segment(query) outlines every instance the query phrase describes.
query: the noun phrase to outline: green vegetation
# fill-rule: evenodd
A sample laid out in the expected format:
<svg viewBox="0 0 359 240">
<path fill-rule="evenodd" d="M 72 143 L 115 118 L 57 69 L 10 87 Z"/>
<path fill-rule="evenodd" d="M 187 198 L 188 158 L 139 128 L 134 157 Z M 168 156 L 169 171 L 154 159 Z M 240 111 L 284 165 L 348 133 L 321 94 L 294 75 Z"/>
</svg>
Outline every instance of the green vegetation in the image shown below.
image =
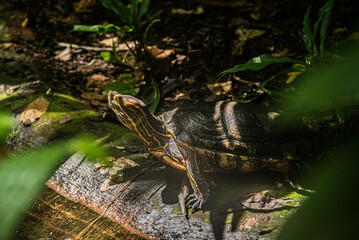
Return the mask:
<svg viewBox="0 0 359 240">
<path fill-rule="evenodd" d="M 0 164 L 0 179 L 1 183 L 0 190 L 1 197 L 0 202 L 0 239 L 10 239 L 17 224 L 23 215 L 25 209 L 32 201 L 34 196 L 40 192 L 43 187 L 45 182 L 63 158 L 76 151 L 81 151 L 93 158 L 98 157 L 103 159 L 105 155 L 102 149 L 94 144 L 94 139 L 88 136 L 80 138 L 76 138 L 69 141 L 64 141 L 30 151 L 16 154 L 18 155 L 7 157 L 2 157 Z M 0 113 L 0 147 L 4 145 L 5 139 L 10 133 L 12 122 L 11 118 L 8 114 Z"/>
<path fill-rule="evenodd" d="M 258 71 L 266 67 L 271 64 L 292 63 L 293 66 L 280 72 L 261 83 L 257 90 L 257 94 L 263 94 L 266 86 L 268 82 L 281 79 L 286 78 L 285 84 L 289 84 L 297 78 L 304 76 L 306 72 L 312 72 L 313 65 L 320 63 L 324 58 L 324 45 L 327 35 L 327 30 L 330 23 L 332 9 L 334 6 L 334 1 L 330 0 L 318 11 L 318 18 L 312 29 L 310 25 L 310 17 L 309 17 L 311 6 L 308 9 L 305 15 L 303 23 L 303 39 L 309 54 L 305 57 L 305 61 L 292 59 L 288 57 L 279 58 L 271 56 L 270 54 L 263 54 L 252 59 L 243 64 L 239 64 L 220 73 L 218 76 L 220 78 L 228 74 L 248 70 Z M 274 95 L 284 95 L 281 93 L 266 89 L 269 94 Z M 320 26 L 319 43 L 319 47 L 317 47 L 318 33 L 319 26 Z"/>
<path fill-rule="evenodd" d="M 161 20 L 155 18 L 151 21 L 142 22 L 144 16 L 148 10 L 150 0 L 145 0 L 141 1 L 137 0 L 131 0 L 129 6 L 126 6 L 122 0 L 101 0 L 103 6 L 113 11 L 119 19 L 126 26 L 118 26 L 113 24 L 103 25 L 95 25 L 91 26 L 87 25 L 75 25 L 73 31 L 82 31 L 98 33 L 112 33 L 113 39 L 112 52 L 101 52 L 102 58 L 106 61 L 123 65 L 128 67 L 132 67 L 120 59 L 116 48 L 121 42 L 125 43 L 132 55 L 136 57 L 137 64 L 143 71 L 147 71 L 147 68 L 151 66 L 151 58 L 148 53 L 147 46 L 147 39 L 149 30 L 153 24 Z M 136 86 L 138 78 L 130 76 L 130 74 L 125 74 L 116 82 L 107 86 L 105 94 L 110 90 L 116 91 L 122 94 L 128 94 L 133 96 L 137 95 L 140 89 Z M 154 113 L 160 99 L 160 92 L 156 82 L 152 79 L 151 85 L 146 88 L 141 95 L 146 104 L 148 105 L 151 112 Z M 130 35 L 133 41 L 134 47 L 132 48 L 125 37 L 126 34 Z M 115 41 L 115 36 L 118 41 Z"/>
<path fill-rule="evenodd" d="M 131 52 L 136 58 L 138 62 L 143 61 L 143 60 L 148 61 L 147 50 L 146 48 L 147 44 L 147 38 L 149 30 L 153 24 L 159 21 L 159 19 L 153 19 L 150 23 L 146 24 L 142 24 L 142 19 L 146 12 L 147 12 L 150 1 L 148 0 L 138 1 L 140 0 L 131 0 L 129 6 L 125 5 L 122 0 L 101 0 L 102 4 L 107 8 L 113 11 L 122 23 L 128 26 L 118 26 L 113 24 L 103 25 L 95 25 L 91 26 L 87 25 L 75 25 L 73 31 L 83 31 L 99 33 L 104 33 L 102 32 L 110 33 L 114 36 L 118 37 L 117 45 L 123 41 L 128 47 Z M 117 43 L 113 42 L 113 51 L 112 55 L 101 53 L 101 55 L 105 60 L 109 60 L 123 64 L 127 65 L 119 59 L 116 49 L 116 44 Z M 134 41 L 134 50 L 130 47 L 124 37 L 126 33 L 130 34 Z"/>
</svg>

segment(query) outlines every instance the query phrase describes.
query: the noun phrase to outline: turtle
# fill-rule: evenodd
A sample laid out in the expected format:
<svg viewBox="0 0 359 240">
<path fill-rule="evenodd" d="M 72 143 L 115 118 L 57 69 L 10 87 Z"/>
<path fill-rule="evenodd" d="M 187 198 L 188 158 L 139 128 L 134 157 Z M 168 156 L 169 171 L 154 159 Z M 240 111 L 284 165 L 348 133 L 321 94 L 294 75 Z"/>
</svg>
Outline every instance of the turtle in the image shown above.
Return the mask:
<svg viewBox="0 0 359 240">
<path fill-rule="evenodd" d="M 266 107 L 251 103 L 247 104 L 235 102 L 220 101 L 210 104 L 193 104 L 185 106 L 180 106 L 156 116 L 150 113 L 144 102 L 135 97 L 128 95 L 123 95 L 114 91 L 109 91 L 108 96 L 109 107 L 114 111 L 120 123 L 135 133 L 144 143 L 151 154 L 158 159 L 175 168 L 185 171 L 193 191 L 187 198 L 187 206 L 192 208 L 192 212 L 200 210 L 206 202 L 210 193 L 210 188 L 204 176 L 203 172 L 231 172 L 242 173 L 251 172 L 261 169 L 287 173 L 294 171 L 298 168 L 300 157 L 305 151 L 301 146 L 300 135 L 303 131 L 293 119 L 285 117 L 281 114 Z"/>
</svg>

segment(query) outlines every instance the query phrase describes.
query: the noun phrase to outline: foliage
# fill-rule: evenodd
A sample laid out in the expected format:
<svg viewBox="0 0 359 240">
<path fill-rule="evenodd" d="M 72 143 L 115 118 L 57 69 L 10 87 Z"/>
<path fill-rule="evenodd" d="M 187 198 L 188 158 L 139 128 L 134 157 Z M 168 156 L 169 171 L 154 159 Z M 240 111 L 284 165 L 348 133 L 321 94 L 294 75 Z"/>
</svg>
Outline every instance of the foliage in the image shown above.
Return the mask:
<svg viewBox="0 0 359 240">
<path fill-rule="evenodd" d="M 359 146 L 358 130 L 349 133 L 346 137 L 345 141 L 341 141 L 340 145 L 336 146 L 337 152 L 328 158 L 326 165 L 314 172 L 315 182 L 313 185 L 317 185 L 316 193 L 308 199 L 298 211 L 288 221 L 282 230 L 279 239 L 352 239 L 356 234 L 356 225 L 359 212 L 356 207 L 357 199 L 354 197 L 357 190 L 357 184 L 359 180 L 357 172 L 359 165 L 357 150 Z M 329 64 L 316 75 L 313 84 L 303 84 L 298 94 L 291 96 L 290 102 L 286 104 L 286 109 L 293 109 L 298 112 L 309 114 L 315 109 L 323 109 L 323 103 L 330 102 L 334 102 L 340 107 L 344 109 L 348 107 L 348 103 L 352 103 L 351 106 L 358 106 L 358 99 L 355 99 L 359 92 L 359 71 L 358 67 L 359 59 L 359 46 L 355 49 L 350 49 L 350 54 L 346 56 L 346 60 L 338 64 Z M 355 114 L 354 121 L 358 113 L 358 109 L 353 109 L 350 114 Z"/>
<path fill-rule="evenodd" d="M 120 59 L 116 48 L 121 42 L 125 43 L 131 53 L 135 56 L 138 63 L 143 61 L 146 63 L 144 67 L 146 68 L 151 65 L 151 60 L 148 56 L 147 49 L 147 40 L 149 29 L 160 19 L 155 19 L 144 24 L 142 22 L 143 17 L 148 10 L 150 0 L 130 0 L 129 6 L 126 6 L 122 0 L 101 0 L 102 4 L 107 8 L 113 11 L 119 19 L 126 26 L 117 26 L 113 24 L 103 25 L 95 25 L 91 26 L 87 25 L 75 25 L 73 31 L 82 31 L 98 33 L 111 33 L 113 37 L 112 52 L 101 52 L 101 56 L 104 60 L 113 63 L 117 63 L 129 67 L 129 65 Z M 125 74 L 117 81 L 106 86 L 105 95 L 110 90 L 116 91 L 122 94 L 126 94 L 134 96 L 138 95 L 139 89 L 136 85 L 138 80 L 137 78 L 133 78 L 131 74 Z M 150 111 L 154 113 L 160 99 L 160 93 L 157 84 L 152 80 L 151 85 L 144 90 L 142 97 L 145 102 L 149 107 Z M 127 33 L 131 35 L 134 42 L 134 49 L 132 49 L 124 38 Z M 113 41 L 117 37 L 117 42 Z"/>
<path fill-rule="evenodd" d="M 292 67 L 284 70 L 276 74 L 276 75 L 265 81 L 259 86 L 257 94 L 261 94 L 267 83 L 274 80 L 282 78 L 283 76 L 287 76 L 286 84 L 289 84 L 304 73 L 308 71 L 312 71 L 312 66 L 315 60 L 319 61 L 324 58 L 324 43 L 327 36 L 327 30 L 330 23 L 331 11 L 334 6 L 334 0 L 330 0 L 320 8 L 318 15 L 318 19 L 315 23 L 312 30 L 310 23 L 310 19 L 309 17 L 311 6 L 308 9 L 305 15 L 303 23 L 303 39 L 309 54 L 305 58 L 306 61 L 295 60 L 288 57 L 278 58 L 267 54 L 263 54 L 252 59 L 243 64 L 239 64 L 218 74 L 219 79 L 229 73 L 235 73 L 240 71 L 249 70 L 257 71 L 262 69 L 271 64 L 286 63 L 295 63 Z M 317 33 L 320 25 L 319 53 L 316 43 L 317 41 Z"/>
<path fill-rule="evenodd" d="M 118 81 L 106 85 L 105 88 L 104 94 L 107 94 L 110 90 L 118 92 L 122 94 L 130 95 L 135 96 L 137 95 L 139 91 L 139 87 L 136 87 L 138 79 L 137 77 L 133 77 L 132 74 L 125 74 L 121 75 Z"/>
<path fill-rule="evenodd" d="M 125 27 L 117 26 L 113 24 L 103 25 L 95 25 L 91 26 L 87 25 L 75 25 L 73 31 L 82 31 L 100 33 L 106 32 L 107 33 L 112 33 L 114 37 L 118 37 L 117 43 L 113 42 L 113 51 L 112 53 L 113 57 L 111 58 L 109 54 L 102 53 L 101 56 L 107 61 L 115 62 L 117 63 L 124 64 L 124 62 L 119 59 L 116 49 L 116 45 L 118 45 L 122 40 L 125 43 L 136 58 L 138 62 L 143 61 L 141 60 L 150 61 L 147 57 L 147 51 L 146 47 L 147 43 L 147 37 L 149 30 L 153 24 L 159 21 L 159 19 L 153 19 L 150 23 L 143 25 L 141 22 L 144 15 L 147 12 L 150 0 L 145 0 L 141 1 L 137 0 L 131 0 L 129 6 L 129 7 L 124 4 L 122 0 L 101 0 L 102 4 L 107 8 L 113 11 L 122 23 L 127 25 Z M 131 34 L 135 45 L 134 49 L 131 49 L 128 44 L 124 37 L 126 33 Z"/>
<path fill-rule="evenodd" d="M 1 197 L 0 202 L 0 239 L 8 239 L 12 236 L 13 232 L 22 216 L 26 207 L 30 204 L 34 196 L 42 189 L 44 182 L 48 179 L 52 172 L 64 157 L 76 151 L 81 151 L 94 158 L 97 157 L 104 158 L 104 154 L 102 150 L 93 144 L 92 138 L 86 137 L 73 139 L 69 141 L 57 143 L 31 151 L 25 153 L 21 153 L 1 160 L 0 165 L 0 193 Z M 9 123 L 10 116 L 1 114 L 0 119 L 0 133 L 8 132 L 10 124 Z"/>
</svg>

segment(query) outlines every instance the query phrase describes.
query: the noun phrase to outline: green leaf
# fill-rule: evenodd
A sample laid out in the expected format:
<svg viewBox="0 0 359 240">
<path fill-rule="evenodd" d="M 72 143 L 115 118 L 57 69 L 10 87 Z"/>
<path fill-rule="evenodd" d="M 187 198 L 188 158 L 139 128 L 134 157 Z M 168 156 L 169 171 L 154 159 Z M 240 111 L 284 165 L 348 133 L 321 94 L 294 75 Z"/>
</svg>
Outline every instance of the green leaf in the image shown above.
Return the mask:
<svg viewBox="0 0 359 240">
<path fill-rule="evenodd" d="M 51 147 L 18 156 L 12 157 L 1 162 L 0 169 L 0 179 L 1 183 L 0 188 L 0 193 L 2 197 L 0 199 L 0 230 L 0 239 L 9 239 L 15 228 L 17 223 L 23 214 L 24 208 L 28 206 L 31 200 L 41 189 L 53 170 L 57 165 L 63 154 L 63 147 L 59 145 L 56 145 Z"/>
<path fill-rule="evenodd" d="M 150 2 L 150 0 L 143 0 L 141 3 L 139 13 L 139 17 L 140 21 L 143 15 L 144 15 L 148 8 L 148 6 Z"/>
<path fill-rule="evenodd" d="M 1 112 L 0 113 L 0 146 L 2 146 L 5 142 L 5 141 L 11 130 L 13 124 L 11 116 L 5 113 Z"/>
<path fill-rule="evenodd" d="M 115 32 L 120 31 L 127 32 L 131 29 L 124 27 L 120 27 L 113 24 L 110 24 L 106 25 L 74 25 L 73 31 L 77 31 L 92 32 Z"/>
<path fill-rule="evenodd" d="M 160 19 L 155 19 L 151 21 L 151 22 L 146 28 L 144 33 L 143 38 L 144 43 L 147 43 L 147 38 L 149 30 L 152 26 L 154 23 L 159 22 L 160 22 Z"/>
<path fill-rule="evenodd" d="M 326 13 L 331 11 L 331 10 L 334 6 L 334 2 L 335 1 L 331 0 L 322 6 L 318 13 L 318 19 L 314 25 L 313 30 L 313 36 L 315 40 L 316 36 L 319 25 L 323 18 Z"/>
<path fill-rule="evenodd" d="M 54 144 L 34 151 L 28 152 L 2 160 L 0 163 L 0 217 L 0 239 L 10 239 L 10 238 L 23 214 L 26 207 L 30 204 L 32 200 L 40 191 L 60 161 L 65 155 L 69 155 L 72 151 L 77 151 L 81 150 L 85 153 L 93 152 L 96 156 L 100 148 L 95 146 L 87 147 L 91 143 L 89 139 L 79 139 L 73 141 Z M 74 141 L 78 141 L 77 146 L 74 146 Z"/>
<path fill-rule="evenodd" d="M 331 158 L 327 159 L 322 166 L 317 168 L 316 174 L 313 179 L 316 181 L 313 185 L 317 186 L 316 192 L 307 199 L 294 215 L 289 218 L 280 233 L 279 240 L 300 240 L 304 239 L 308 240 L 327 239 L 325 240 L 352 239 L 357 234 L 358 218 L 359 211 L 357 207 L 357 201 L 356 194 L 359 180 L 357 170 L 359 167 L 359 162 L 357 156 L 357 152 L 359 146 L 357 137 L 349 140 L 340 147 L 336 146 L 335 149 L 341 149 Z"/>
<path fill-rule="evenodd" d="M 103 59 L 104 60 L 110 62 L 111 62 L 112 59 L 111 54 L 112 56 L 111 52 L 101 52 L 100 54 Z"/>
<path fill-rule="evenodd" d="M 137 85 L 138 79 L 137 77 L 133 77 L 133 75 L 131 74 L 124 74 L 120 76 L 119 80 L 132 86 L 133 87 L 135 87 L 136 83 Z"/>
<path fill-rule="evenodd" d="M 279 58 L 274 57 L 269 54 L 263 54 L 259 56 L 252 59 L 248 61 L 244 64 L 240 64 L 233 67 L 222 72 L 218 75 L 218 78 L 220 78 L 227 74 L 231 73 L 235 73 L 239 71 L 252 70 L 256 71 L 262 69 L 271 64 L 278 63 L 301 63 L 301 62 L 287 57 Z"/>
<path fill-rule="evenodd" d="M 149 111 L 153 114 L 154 114 L 159 102 L 160 98 L 160 93 L 159 89 L 157 85 L 153 80 L 152 82 L 152 86 L 146 89 L 143 94 L 143 98 L 144 102 L 148 105 Z"/>
<path fill-rule="evenodd" d="M 359 47 L 356 49 L 351 49 L 349 53 L 343 54 L 344 60 L 339 62 L 331 63 L 316 69 L 316 71 L 308 73 L 305 80 L 298 90 L 298 94 L 291 97 L 291 101 L 287 104 L 287 109 L 292 109 L 300 112 L 305 111 L 313 111 L 331 108 L 333 109 L 342 106 L 348 106 L 352 104 L 355 98 L 355 96 L 359 91 L 359 70 L 358 66 L 359 58 Z"/>
<path fill-rule="evenodd" d="M 303 24 L 303 40 L 309 53 L 310 58 L 311 57 L 314 56 L 314 52 L 315 40 L 313 36 L 310 24 L 310 12 L 311 6 L 309 6 L 306 13 L 304 17 Z"/>
<path fill-rule="evenodd" d="M 77 31 L 92 32 L 99 32 L 99 27 L 100 25 L 74 25 L 73 31 Z"/>
<path fill-rule="evenodd" d="M 138 79 L 137 77 L 133 77 L 133 75 L 131 74 L 124 74 L 120 76 L 119 80 L 114 83 L 108 84 L 105 86 L 105 90 L 104 94 L 106 94 L 111 90 L 116 91 L 122 94 L 130 95 L 134 96 L 138 94 L 139 90 L 139 88 L 137 87 L 135 87 L 137 83 Z"/>
<path fill-rule="evenodd" d="M 138 10 L 139 4 L 138 0 L 131 0 L 130 3 L 130 15 L 132 20 L 132 24 L 134 27 L 137 33 L 141 34 L 141 30 L 140 19 Z"/>
<path fill-rule="evenodd" d="M 103 60 L 113 63 L 115 63 L 123 65 L 129 67 L 129 65 L 124 62 L 120 59 L 118 55 L 110 52 L 101 52 L 100 54 L 103 59 Z"/>
<path fill-rule="evenodd" d="M 115 0 L 111 1 L 107 0 L 101 0 L 102 3 L 105 7 L 114 11 L 118 18 L 123 22 L 129 25 L 131 25 L 130 13 L 128 8 L 119 0 Z"/>
</svg>

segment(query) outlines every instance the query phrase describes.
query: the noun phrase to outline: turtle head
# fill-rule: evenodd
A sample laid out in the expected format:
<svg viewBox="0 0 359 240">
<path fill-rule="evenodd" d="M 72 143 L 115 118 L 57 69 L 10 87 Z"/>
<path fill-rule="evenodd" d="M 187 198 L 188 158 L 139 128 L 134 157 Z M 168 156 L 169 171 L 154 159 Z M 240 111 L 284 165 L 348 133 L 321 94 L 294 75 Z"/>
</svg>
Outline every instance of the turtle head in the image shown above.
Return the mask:
<svg viewBox="0 0 359 240">
<path fill-rule="evenodd" d="M 149 111 L 145 104 L 140 100 L 132 96 L 119 94 L 118 92 L 113 91 L 109 91 L 108 96 L 108 100 L 109 106 L 115 113 L 120 122 L 128 128 L 134 131 L 134 127 L 139 124 L 141 118 L 149 119 L 154 117 Z"/>
<path fill-rule="evenodd" d="M 131 130 L 135 133 L 145 142 L 147 146 L 151 146 L 159 141 L 154 141 L 154 138 L 164 132 L 163 123 L 159 118 L 151 114 L 145 104 L 140 100 L 132 96 L 119 94 L 118 92 L 113 91 L 109 91 L 108 96 L 108 100 L 109 106 L 115 113 L 118 119 L 123 125 Z"/>
</svg>

